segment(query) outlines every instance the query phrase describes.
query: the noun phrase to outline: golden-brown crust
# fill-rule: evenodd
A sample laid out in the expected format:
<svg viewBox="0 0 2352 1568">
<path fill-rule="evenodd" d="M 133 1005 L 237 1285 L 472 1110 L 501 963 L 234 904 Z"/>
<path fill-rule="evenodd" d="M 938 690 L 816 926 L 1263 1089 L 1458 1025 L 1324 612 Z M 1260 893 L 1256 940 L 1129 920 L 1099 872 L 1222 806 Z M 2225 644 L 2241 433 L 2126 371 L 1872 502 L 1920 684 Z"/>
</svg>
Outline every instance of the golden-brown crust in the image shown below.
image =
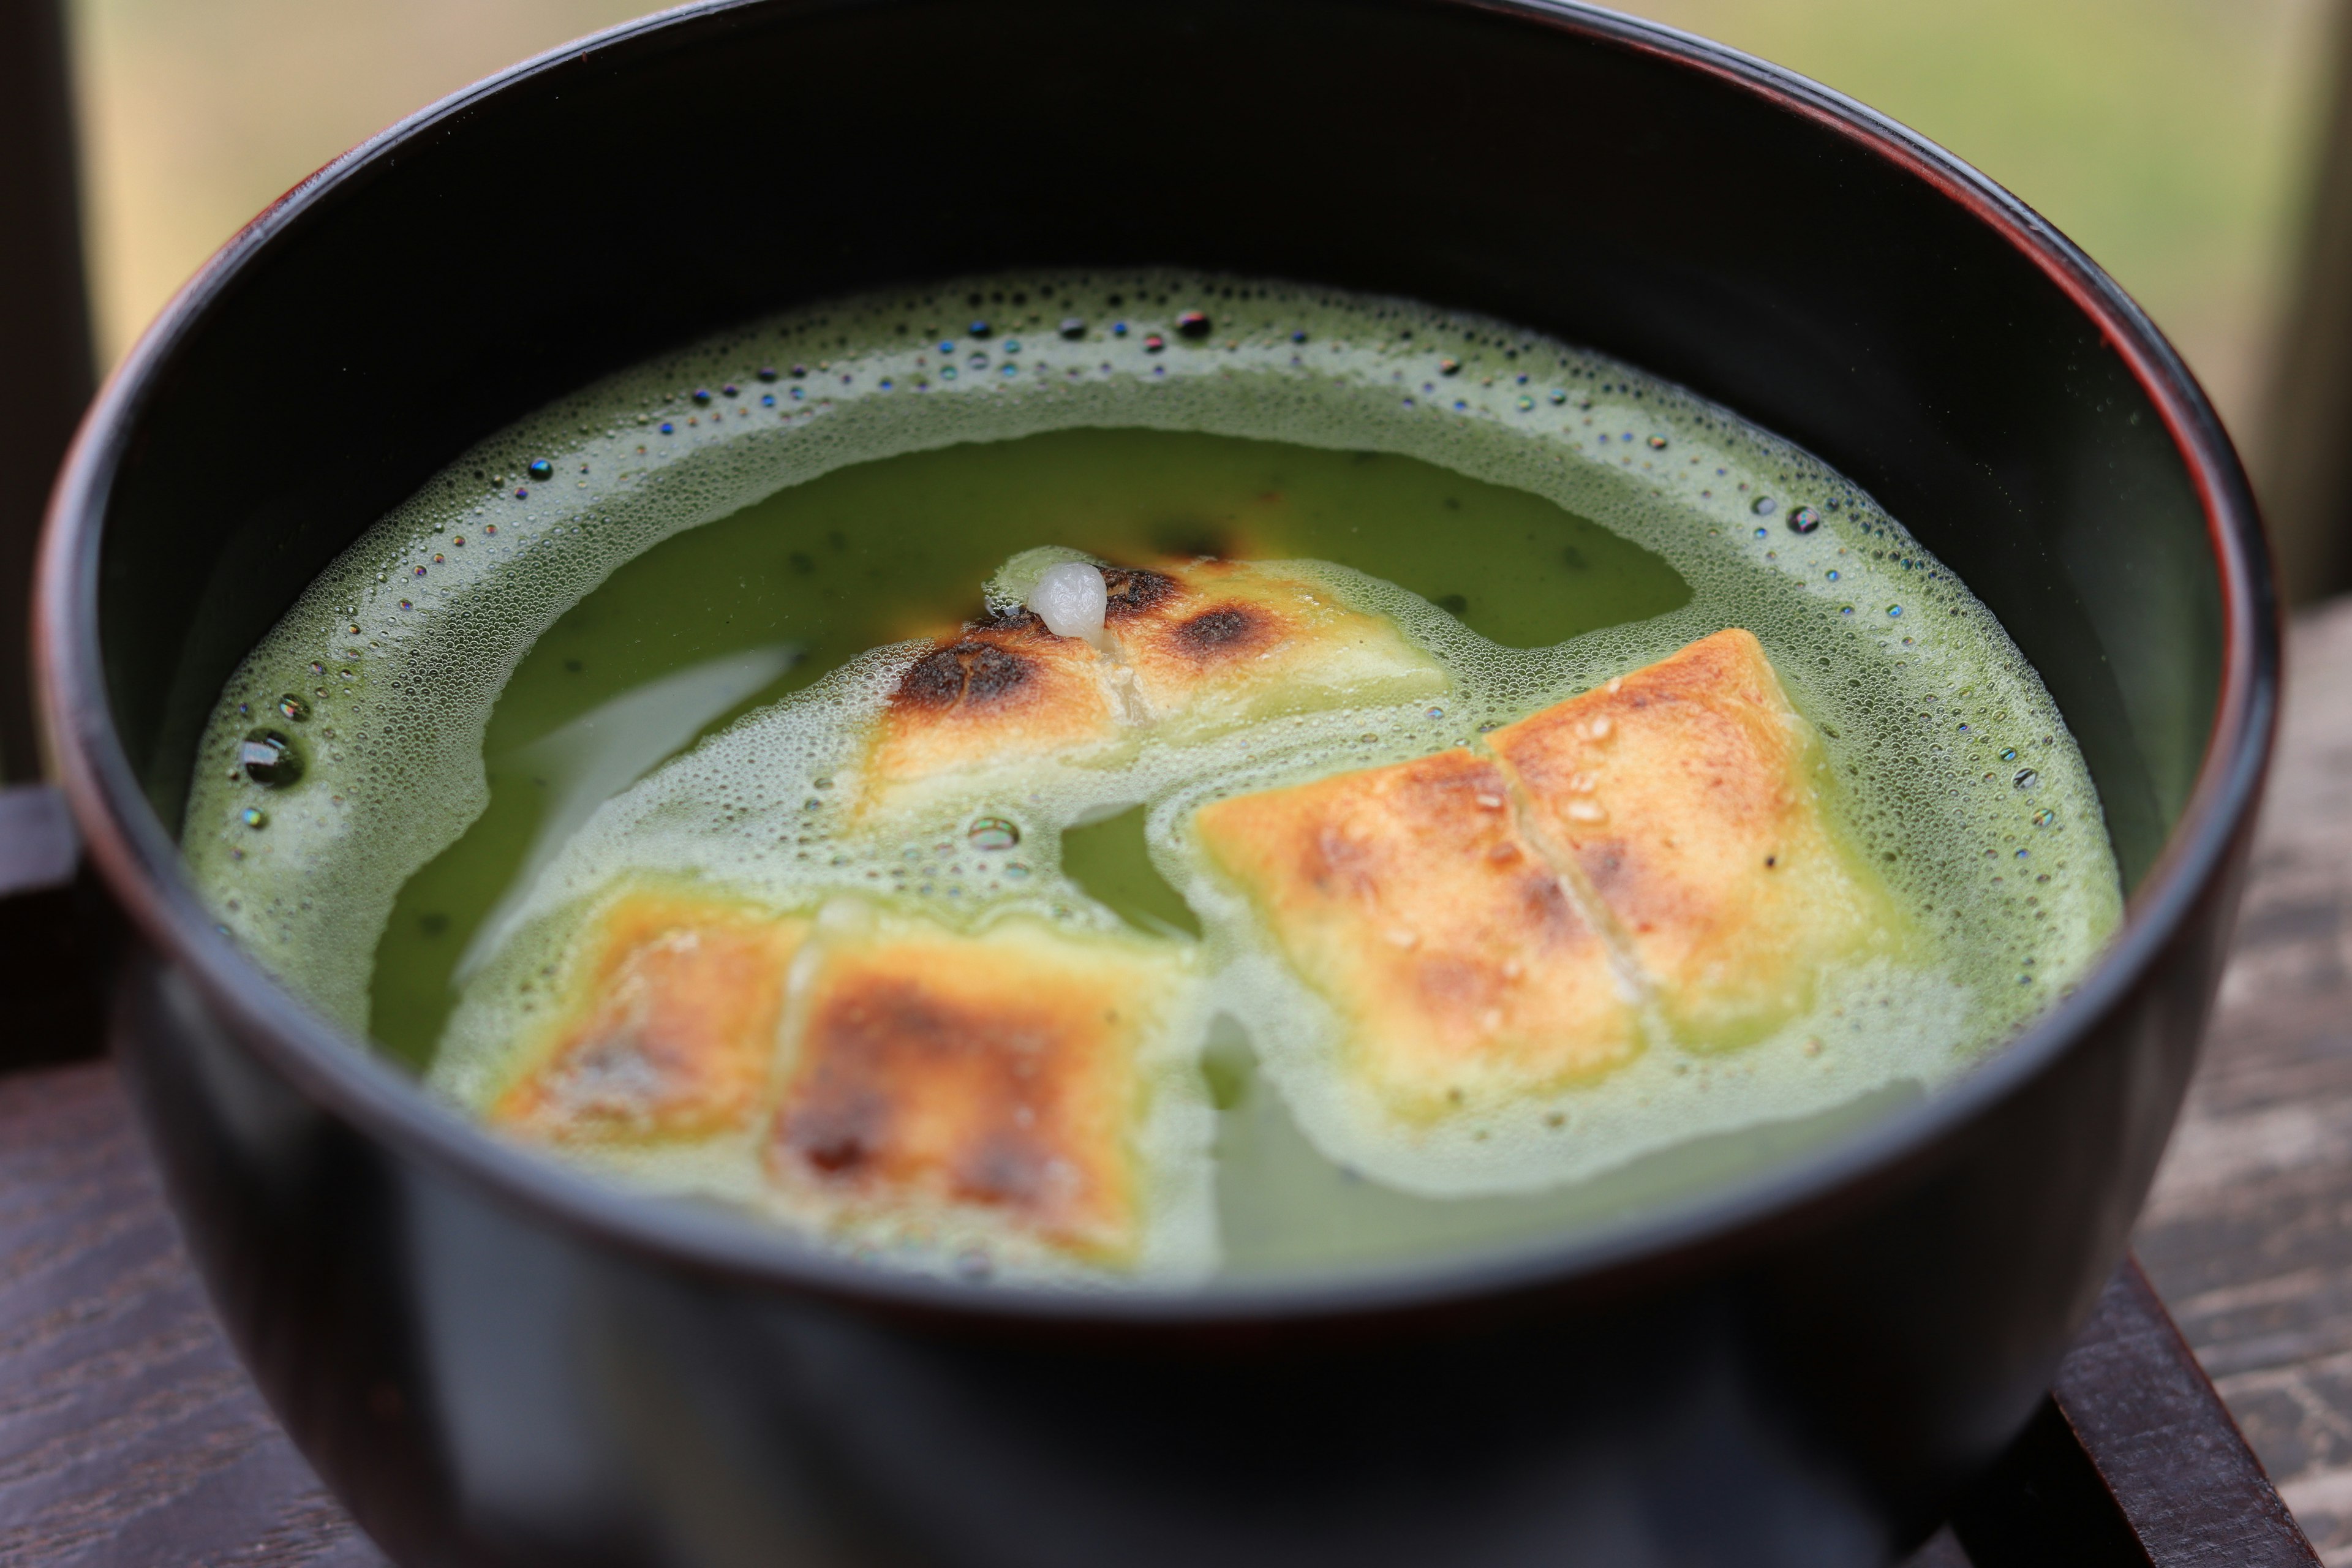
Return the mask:
<svg viewBox="0 0 2352 1568">
<path fill-rule="evenodd" d="M 1350 1054 L 1371 1085 L 1402 1114 L 1427 1116 L 1455 1104 L 1550 1089 L 1602 1073 L 1639 1048 L 1636 1013 L 1620 991 L 1604 944 L 1576 910 L 1551 868 L 1517 825 L 1504 775 L 1491 762 L 1460 751 L 1211 804 L 1195 817 L 1200 842 L 1215 863 L 1250 895 L 1266 926 L 1298 973 L 1348 1020 Z"/>
<path fill-rule="evenodd" d="M 774 1059 L 787 973 L 807 926 L 722 903 L 667 895 L 632 893 L 606 911 L 554 1043 L 536 1068 L 499 1097 L 488 1114 L 493 1123 L 526 1136 L 548 1142 L 656 1141 L 702 1137 L 749 1125 L 758 1113 Z"/>
<path fill-rule="evenodd" d="M 1442 668 L 1385 617 L 1351 609 L 1313 578 L 1271 564 L 1193 556 L 1141 566 L 1102 566 L 1110 660 L 1082 638 L 1055 637 L 1028 610 L 1012 610 L 938 639 L 911 663 L 886 704 L 866 763 L 862 800 L 866 805 L 936 778 L 1063 756 L 1097 755 L 1135 736 L 1138 723 L 1175 734 L 1222 728 L 1274 713 L 1343 705 L 1388 703 L 1442 693 L 1448 683 Z"/>
<path fill-rule="evenodd" d="M 1447 683 L 1441 667 L 1382 616 L 1349 608 L 1324 584 L 1275 563 L 1199 558 L 1161 562 L 1146 570 L 1106 570 L 1107 582 L 1119 589 L 1106 622 L 1150 713 L 1181 721 L 1218 722 L 1303 708 L 1395 701 L 1443 692 Z"/>
<path fill-rule="evenodd" d="M 1144 622 L 1165 605 L 1185 591 L 1178 580 L 1165 572 L 1146 568 L 1100 567 L 1106 588 L 1106 626 L 1115 632 Z"/>
<path fill-rule="evenodd" d="M 1031 760 L 1116 741 L 1123 731 L 1103 691 L 1099 654 L 1083 640 L 1055 637 L 1032 613 L 1020 611 L 992 620 L 972 623 L 952 637 L 942 638 L 910 664 L 885 707 L 868 763 L 869 795 L 942 774 Z"/>
<path fill-rule="evenodd" d="M 1820 962 L 1898 923 L 1881 887 L 1842 845 L 1825 820 L 1820 792 L 1818 742 L 1788 700 L 1764 652 L 1751 633 L 1735 627 L 1706 637 L 1654 664 L 1492 733 L 1488 744 L 1519 781 L 1539 832 L 1571 863 L 1615 922 L 1678 1029 L 1698 1043 L 1733 1043 L 1760 1033 L 1808 1005 Z"/>
<path fill-rule="evenodd" d="M 1110 1263 L 1133 1259 L 1144 1224 L 1133 1137 L 1141 1100 L 1137 1062 L 1138 1038 L 1164 1011 L 1166 977 L 1159 966 L 1055 947 L 1045 939 L 961 938 L 945 933 L 891 936 L 831 952 L 818 972 L 769 1142 L 769 1172 L 790 1197 L 835 1219 L 919 1219 L 971 1211 L 1059 1249 Z"/>
</svg>

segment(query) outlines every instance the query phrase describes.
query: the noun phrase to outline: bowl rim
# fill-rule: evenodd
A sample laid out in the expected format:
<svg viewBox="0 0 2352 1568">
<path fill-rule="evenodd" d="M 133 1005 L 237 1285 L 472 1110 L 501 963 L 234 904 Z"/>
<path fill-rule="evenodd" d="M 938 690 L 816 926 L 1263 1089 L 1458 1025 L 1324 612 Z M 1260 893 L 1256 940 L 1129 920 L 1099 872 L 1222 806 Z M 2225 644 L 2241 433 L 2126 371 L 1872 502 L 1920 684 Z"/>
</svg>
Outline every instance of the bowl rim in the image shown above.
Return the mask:
<svg viewBox="0 0 2352 1568">
<path fill-rule="evenodd" d="M 899 0 L 699 0 L 597 32 L 504 68 L 422 110 L 340 155 L 289 190 L 229 239 L 178 291 L 106 380 L 81 423 L 52 495 L 34 583 L 37 688 L 50 758 L 99 871 L 134 927 L 271 1071 L 368 1138 L 605 1250 L 726 1281 L 878 1309 L 981 1321 L 1181 1329 L 1417 1313 L 1531 1291 L 1594 1286 L 1645 1269 L 1753 1245 L 1756 1232 L 1903 1166 L 2053 1068 L 2145 975 L 2224 868 L 2258 802 L 2277 715 L 2281 662 L 2279 617 L 2267 544 L 2247 479 L 2218 416 L 2179 354 L 2122 289 L 2051 223 L 1963 161 L 1879 112 L 1791 71 L 1692 34 L 1577 0 L 1385 0 L 1402 8 L 1474 12 L 1645 54 L 1814 121 L 1925 183 L 1998 233 L 2056 283 L 2123 360 L 2161 416 L 2195 487 L 2213 552 L 2223 614 L 2221 674 L 2214 719 L 2193 789 L 2161 852 L 2128 900 L 2124 926 L 2076 986 L 1993 1057 L 1935 1095 L 1732 1187 L 1703 1189 L 1603 1226 L 1469 1252 L 1454 1258 L 1218 1284 L 1200 1291 L 1094 1290 L 1008 1283 L 984 1288 L 853 1263 L 771 1226 L 628 1193 L 486 1134 L 283 989 L 215 927 L 180 869 L 176 839 L 150 807 L 112 725 L 98 634 L 99 560 L 112 479 L 163 370 L 219 295 L 304 212 L 353 176 L 501 92 L 738 10 L 882 8 Z"/>
</svg>

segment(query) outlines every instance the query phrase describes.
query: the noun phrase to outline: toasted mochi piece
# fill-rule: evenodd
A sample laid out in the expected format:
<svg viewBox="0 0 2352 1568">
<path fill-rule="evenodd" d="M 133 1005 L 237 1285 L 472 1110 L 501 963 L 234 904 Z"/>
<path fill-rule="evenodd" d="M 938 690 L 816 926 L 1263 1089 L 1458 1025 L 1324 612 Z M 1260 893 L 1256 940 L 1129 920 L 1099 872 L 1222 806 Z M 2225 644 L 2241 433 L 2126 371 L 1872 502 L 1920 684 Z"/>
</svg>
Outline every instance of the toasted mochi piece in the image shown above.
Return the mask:
<svg viewBox="0 0 2352 1568">
<path fill-rule="evenodd" d="M 768 1173 L 789 1207 L 835 1233 L 886 1239 L 995 1238 L 1097 1266 L 1132 1267 L 1144 1254 L 1151 1198 L 1147 1144 L 1156 1073 L 1152 1066 L 1180 1006 L 1188 971 L 1173 954 L 1117 939 L 1066 936 L 1022 921 L 971 937 L 931 927 L 887 928 L 865 940 L 831 940 L 812 986 L 768 1145 Z"/>
<path fill-rule="evenodd" d="M 1693 1045 L 1734 1045 L 1759 1037 L 1809 1006 L 1822 965 L 1899 940 L 1905 924 L 1880 881 L 1844 845 L 1825 816 L 1819 740 L 1790 705 L 1756 637 L 1737 627 L 1707 637 L 1664 659 L 1490 734 L 1489 746 L 1519 780 L 1538 832 L 1570 863 L 1616 924 L 1676 1034 Z"/>
<path fill-rule="evenodd" d="M 1125 732 L 1105 691 L 1097 652 L 1084 640 L 1056 637 L 1032 613 L 1016 611 L 967 626 L 952 637 L 942 638 L 911 664 L 887 699 L 866 761 L 865 795 L 869 803 L 941 777 L 998 768 L 1118 742 Z"/>
<path fill-rule="evenodd" d="M 634 893 L 616 901 L 597 922 L 554 1037 L 536 1066 L 499 1097 L 489 1111 L 491 1121 L 530 1138 L 555 1142 L 694 1139 L 749 1126 L 756 1121 L 772 1075 L 789 968 L 807 932 L 806 921 L 774 919 L 750 908 L 669 894 Z"/>
<path fill-rule="evenodd" d="M 1316 709 L 1396 702 L 1444 693 L 1449 682 L 1441 666 L 1385 616 L 1348 607 L 1328 587 L 1287 564 L 1202 558 L 1139 568 L 1104 568 L 1108 601 L 1105 620 L 1148 715 L 1166 730 L 1221 729 L 1266 715 Z"/>
<path fill-rule="evenodd" d="M 1289 963 L 1345 1020 L 1343 1060 L 1397 1114 L 1421 1119 L 1591 1079 L 1628 1059 L 1639 1047 L 1637 1012 L 1617 983 L 1604 942 L 1581 917 L 1538 848 L 1517 826 L 1505 776 L 1491 761 L 1460 751 L 1211 804 L 1196 815 L 1197 838 L 1215 865 L 1245 891 Z"/>
</svg>

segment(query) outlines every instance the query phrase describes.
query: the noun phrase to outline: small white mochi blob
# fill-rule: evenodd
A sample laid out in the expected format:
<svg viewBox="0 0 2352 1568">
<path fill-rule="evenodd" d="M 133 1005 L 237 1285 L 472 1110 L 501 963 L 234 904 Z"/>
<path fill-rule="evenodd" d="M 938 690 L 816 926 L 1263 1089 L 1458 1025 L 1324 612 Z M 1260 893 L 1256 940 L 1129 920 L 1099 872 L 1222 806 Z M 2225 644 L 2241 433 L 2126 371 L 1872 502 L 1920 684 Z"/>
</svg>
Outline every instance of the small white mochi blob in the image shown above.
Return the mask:
<svg viewBox="0 0 2352 1568">
<path fill-rule="evenodd" d="M 1100 569 L 1090 563 L 1074 562 L 1053 565 L 1041 574 L 1026 597 L 1026 605 L 1055 636 L 1082 638 L 1098 648 L 1103 643 L 1108 591 Z"/>
</svg>

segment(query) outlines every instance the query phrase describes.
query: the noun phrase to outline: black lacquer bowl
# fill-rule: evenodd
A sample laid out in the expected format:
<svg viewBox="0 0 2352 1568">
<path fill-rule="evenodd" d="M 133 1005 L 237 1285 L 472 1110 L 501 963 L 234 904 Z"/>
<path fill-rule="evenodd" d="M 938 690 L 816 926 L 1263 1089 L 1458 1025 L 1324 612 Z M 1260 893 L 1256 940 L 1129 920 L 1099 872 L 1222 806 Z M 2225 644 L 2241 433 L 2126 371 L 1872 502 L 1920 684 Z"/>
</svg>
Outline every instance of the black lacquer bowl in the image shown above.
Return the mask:
<svg viewBox="0 0 2352 1568">
<path fill-rule="evenodd" d="M 2120 1254 L 2185 1086 L 2216 976 L 2273 721 L 2279 631 L 2260 527 L 2228 440 L 2179 361 L 2115 285 L 2031 212 L 1918 138 L 1812 85 L 1710 45 L 1593 10 L 1524 0 L 746 0 L 687 7 L 516 68 L 340 159 L 257 220 L 172 305 L 98 400 L 58 489 L 38 592 L 43 702 L 74 810 L 132 930 L 115 1034 L 198 1259 L 247 1363 L 302 1448 L 373 1535 L 402 1561 L 992 1565 L 1878 1564 L 1917 1539 L 2021 1424 Z M 1492 312 L 1659 371 L 1808 446 L 1871 489 L 1992 607 L 2046 679 L 2094 770 L 2132 896 L 2127 928 L 2089 979 L 2005 1053 L 1943 1095 L 1760 1181 L 1547 1247 L 1393 1277 L 1162 1299 L 970 1291 L 864 1272 L 749 1226 L 612 1194 L 478 1135 L 279 991 L 211 925 L 181 873 L 173 842 L 197 732 L 227 673 L 339 549 L 468 444 L 580 383 L 737 320 L 844 290 L 1011 266 L 1168 262 L 1322 281 Z"/>
</svg>

